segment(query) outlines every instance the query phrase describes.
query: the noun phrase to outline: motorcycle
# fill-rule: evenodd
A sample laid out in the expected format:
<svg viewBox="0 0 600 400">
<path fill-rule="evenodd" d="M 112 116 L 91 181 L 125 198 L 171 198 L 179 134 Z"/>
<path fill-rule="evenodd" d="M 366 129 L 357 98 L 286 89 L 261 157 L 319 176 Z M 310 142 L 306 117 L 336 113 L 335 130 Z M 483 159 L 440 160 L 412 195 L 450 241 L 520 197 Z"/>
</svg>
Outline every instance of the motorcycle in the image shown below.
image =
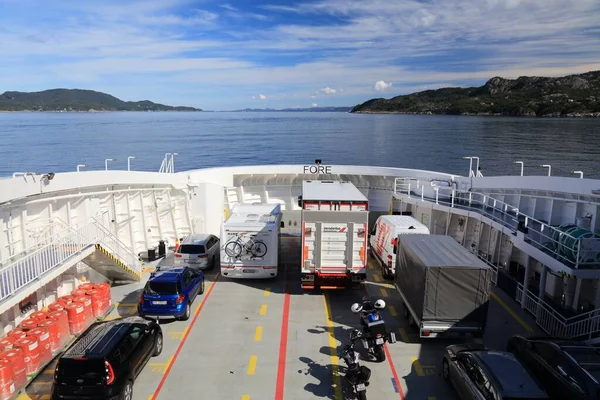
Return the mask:
<svg viewBox="0 0 600 400">
<path fill-rule="evenodd" d="M 362 328 L 362 339 L 363 347 L 371 353 L 378 362 L 383 362 L 386 358 L 384 347 L 384 343 L 387 342 L 391 344 L 396 343 L 395 333 L 387 330 L 384 319 L 379 311 L 385 308 L 385 302 L 380 299 L 372 303 L 368 297 L 364 297 L 361 304 L 355 302 L 351 308 L 352 312 L 360 314 L 360 321 Z"/>
<path fill-rule="evenodd" d="M 354 394 L 357 396 L 358 400 L 366 400 L 366 389 L 369 385 L 369 380 L 371 375 L 371 371 L 368 367 L 359 365 L 359 353 L 354 350 L 354 344 L 356 340 L 362 337 L 362 332 L 358 330 L 352 330 L 350 333 L 350 343 L 345 346 L 340 357 L 347 366 L 347 370 L 345 374 L 345 378 L 349 382 L 353 389 Z"/>
</svg>

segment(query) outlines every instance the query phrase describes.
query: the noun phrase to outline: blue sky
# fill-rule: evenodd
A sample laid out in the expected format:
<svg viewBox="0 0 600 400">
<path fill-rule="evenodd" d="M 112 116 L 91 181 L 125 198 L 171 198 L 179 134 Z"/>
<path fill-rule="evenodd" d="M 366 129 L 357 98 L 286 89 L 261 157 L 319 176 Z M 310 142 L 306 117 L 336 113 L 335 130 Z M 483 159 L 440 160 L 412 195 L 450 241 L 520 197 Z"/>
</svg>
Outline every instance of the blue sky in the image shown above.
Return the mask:
<svg viewBox="0 0 600 400">
<path fill-rule="evenodd" d="M 106 92 L 125 100 L 150 100 L 171 105 L 188 105 L 210 110 L 354 105 L 375 97 L 388 97 L 438 87 L 480 85 L 493 76 L 516 77 L 523 75 L 557 76 L 600 69 L 600 0 L 378 0 L 260 1 L 112 0 L 96 1 L 0 0 L 0 90 L 35 91 L 58 87 L 91 89 Z"/>
</svg>

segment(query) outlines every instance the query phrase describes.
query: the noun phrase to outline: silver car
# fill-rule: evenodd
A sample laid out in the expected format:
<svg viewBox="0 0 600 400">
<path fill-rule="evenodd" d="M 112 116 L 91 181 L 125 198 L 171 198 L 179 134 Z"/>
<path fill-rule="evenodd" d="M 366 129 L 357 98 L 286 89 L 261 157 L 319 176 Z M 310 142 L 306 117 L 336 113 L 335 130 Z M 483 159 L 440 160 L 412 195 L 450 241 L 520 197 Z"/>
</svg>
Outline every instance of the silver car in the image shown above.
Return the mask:
<svg viewBox="0 0 600 400">
<path fill-rule="evenodd" d="M 462 400 L 502 400 L 549 399 L 547 394 L 519 361 L 510 353 L 490 350 L 480 344 L 458 344 L 447 347 L 442 366 L 443 377 L 452 383 Z"/>
<path fill-rule="evenodd" d="M 174 264 L 176 266 L 188 265 L 192 268 L 197 269 L 213 269 L 215 265 L 219 265 L 220 249 L 220 242 L 219 238 L 211 234 L 192 234 L 184 239 L 175 253 Z"/>
</svg>

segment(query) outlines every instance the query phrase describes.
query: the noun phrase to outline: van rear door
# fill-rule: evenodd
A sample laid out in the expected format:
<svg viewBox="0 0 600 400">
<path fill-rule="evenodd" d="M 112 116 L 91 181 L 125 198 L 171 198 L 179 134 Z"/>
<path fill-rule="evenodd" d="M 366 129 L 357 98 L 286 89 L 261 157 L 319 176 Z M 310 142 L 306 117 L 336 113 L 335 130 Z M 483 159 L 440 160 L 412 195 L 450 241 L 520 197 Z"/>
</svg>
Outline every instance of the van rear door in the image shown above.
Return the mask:
<svg viewBox="0 0 600 400">
<path fill-rule="evenodd" d="M 364 267 L 365 261 L 365 255 L 366 225 L 359 223 L 344 223 L 314 222 L 316 223 L 305 223 L 304 248 L 304 257 L 305 265 L 312 265 L 323 274 L 332 273 L 344 273 L 351 269 L 360 269 Z"/>
</svg>

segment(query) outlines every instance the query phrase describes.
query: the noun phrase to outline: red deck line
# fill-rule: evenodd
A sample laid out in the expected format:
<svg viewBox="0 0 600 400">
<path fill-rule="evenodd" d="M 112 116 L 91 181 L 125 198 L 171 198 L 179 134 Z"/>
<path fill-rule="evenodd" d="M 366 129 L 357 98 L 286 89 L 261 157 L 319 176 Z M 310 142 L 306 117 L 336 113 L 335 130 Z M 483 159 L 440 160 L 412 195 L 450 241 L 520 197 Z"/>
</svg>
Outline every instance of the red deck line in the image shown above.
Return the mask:
<svg viewBox="0 0 600 400">
<path fill-rule="evenodd" d="M 395 368 L 394 364 L 387 346 L 387 344 L 384 344 L 384 349 L 392 374 L 397 386 L 399 395 L 401 400 L 405 400 L 405 396 L 403 392 L 402 386 Z"/>
<path fill-rule="evenodd" d="M 214 280 L 208 289 L 199 306 L 197 311 L 194 316 L 188 328 L 185 332 L 182 338 L 181 342 L 176 351 L 164 374 L 155 391 L 152 395 L 148 400 L 155 400 L 160 392 L 171 370 L 171 369 L 183 347 L 190 333 L 207 300 L 216 284 L 220 276 L 220 273 L 216 275 Z"/>
<path fill-rule="evenodd" d="M 284 400 L 285 369 L 287 352 L 288 330 L 290 299 L 288 280 L 288 267 L 286 266 L 285 280 L 284 287 L 285 287 L 284 304 L 281 328 L 281 336 L 279 350 L 279 355 L 277 376 L 276 387 L 275 400 Z"/>
</svg>

